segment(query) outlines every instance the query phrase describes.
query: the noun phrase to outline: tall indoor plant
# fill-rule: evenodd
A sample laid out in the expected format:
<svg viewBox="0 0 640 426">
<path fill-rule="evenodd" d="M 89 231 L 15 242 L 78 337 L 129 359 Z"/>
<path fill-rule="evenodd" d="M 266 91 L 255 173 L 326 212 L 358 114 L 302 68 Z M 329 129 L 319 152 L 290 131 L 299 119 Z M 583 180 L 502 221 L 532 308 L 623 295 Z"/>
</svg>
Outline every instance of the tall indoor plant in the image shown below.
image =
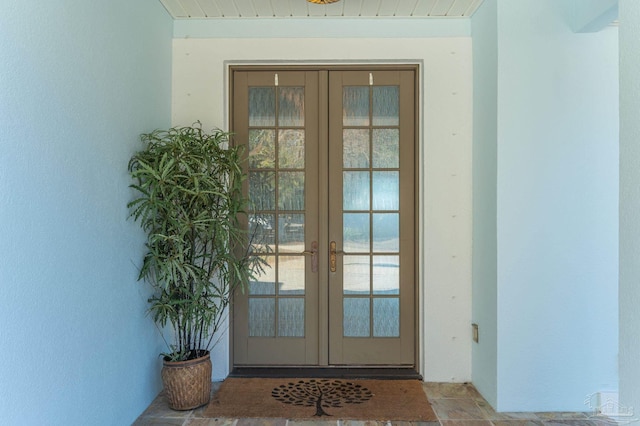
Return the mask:
<svg viewBox="0 0 640 426">
<path fill-rule="evenodd" d="M 147 234 L 146 251 L 138 278 L 149 283 L 153 291 L 150 301 L 149 312 L 160 329 L 169 333 L 170 337 L 165 339 L 170 350 L 164 354 L 163 379 L 170 406 L 175 409 L 190 409 L 208 403 L 211 383 L 211 364 L 209 356 L 215 334 L 223 322 L 234 291 L 251 277 L 255 269 L 261 267 L 260 257 L 251 256 L 248 234 L 240 227 L 240 217 L 246 214 L 248 202 L 242 191 L 242 183 L 245 178 L 242 167 L 242 154 L 239 147 L 229 146 L 229 133 L 218 130 L 208 133 L 203 131 L 199 122 L 190 127 L 176 127 L 140 135 L 146 147 L 133 155 L 129 163 L 129 171 L 135 183 L 131 185 L 137 196 L 128 204 L 131 214 Z M 185 366 L 191 377 L 198 368 L 203 376 L 202 385 L 183 401 L 178 401 L 196 382 L 188 376 L 184 384 L 174 377 L 178 367 Z"/>
</svg>

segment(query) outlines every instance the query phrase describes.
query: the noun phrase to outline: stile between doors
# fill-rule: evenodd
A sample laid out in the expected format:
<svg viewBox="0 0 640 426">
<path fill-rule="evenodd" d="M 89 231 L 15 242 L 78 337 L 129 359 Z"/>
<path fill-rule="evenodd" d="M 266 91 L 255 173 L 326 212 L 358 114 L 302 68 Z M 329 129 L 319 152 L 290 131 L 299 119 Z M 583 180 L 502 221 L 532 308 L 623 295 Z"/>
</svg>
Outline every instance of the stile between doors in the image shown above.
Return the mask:
<svg viewBox="0 0 640 426">
<path fill-rule="evenodd" d="M 246 145 L 248 178 L 244 186 L 253 204 L 247 226 L 253 238 L 253 252 L 264 259 L 268 267 L 247 284 L 246 291 L 236 293 L 233 308 L 233 363 L 235 367 L 257 366 L 370 366 L 414 367 L 416 354 L 415 192 L 415 68 L 393 69 L 385 67 L 371 70 L 232 69 L 231 128 L 234 133 L 234 143 Z"/>
</svg>

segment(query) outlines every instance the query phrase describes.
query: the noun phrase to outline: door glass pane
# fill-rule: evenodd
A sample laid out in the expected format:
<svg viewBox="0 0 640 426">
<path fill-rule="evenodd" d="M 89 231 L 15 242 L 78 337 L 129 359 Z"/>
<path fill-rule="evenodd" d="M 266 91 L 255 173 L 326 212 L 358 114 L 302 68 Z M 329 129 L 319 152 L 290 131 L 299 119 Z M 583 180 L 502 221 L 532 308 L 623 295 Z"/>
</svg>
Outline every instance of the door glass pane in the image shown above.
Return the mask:
<svg viewBox="0 0 640 426">
<path fill-rule="evenodd" d="M 391 171 L 375 171 L 373 174 L 373 210 L 399 210 L 399 172 Z"/>
<path fill-rule="evenodd" d="M 370 217 L 369 213 L 343 213 L 343 244 L 345 252 L 355 253 L 370 252 Z"/>
<path fill-rule="evenodd" d="M 275 172 L 249 172 L 249 197 L 253 204 L 253 208 L 256 210 L 273 210 L 275 207 Z"/>
<path fill-rule="evenodd" d="M 373 213 L 373 252 L 399 252 L 399 213 Z"/>
<path fill-rule="evenodd" d="M 279 104 L 278 125 L 284 127 L 300 127 L 304 126 L 304 87 L 279 87 Z"/>
<path fill-rule="evenodd" d="M 373 159 L 372 163 L 374 168 L 399 168 L 399 129 L 374 129 L 372 134 L 373 142 Z"/>
<path fill-rule="evenodd" d="M 275 337 L 275 298 L 259 298 L 251 297 L 249 300 L 249 335 L 252 337 Z"/>
<path fill-rule="evenodd" d="M 280 298 L 278 306 L 278 337 L 304 337 L 304 298 Z"/>
<path fill-rule="evenodd" d="M 370 256 L 360 256 L 344 255 L 343 274 L 343 288 L 344 294 L 370 294 Z"/>
<path fill-rule="evenodd" d="M 345 86 L 343 89 L 343 126 L 368 126 L 370 122 L 369 119 L 369 86 Z"/>
<path fill-rule="evenodd" d="M 265 253 L 273 250 L 275 242 L 274 215 L 272 214 L 258 213 L 249 215 L 249 234 L 254 252 Z"/>
<path fill-rule="evenodd" d="M 298 169 L 304 169 L 305 165 L 305 135 L 304 130 L 294 130 L 288 129 L 286 130 L 280 130 L 278 135 L 279 151 L 278 157 L 279 159 L 279 168 Z"/>
<path fill-rule="evenodd" d="M 399 330 L 400 319 L 399 306 L 399 298 L 373 298 L 373 333 L 374 337 L 397 337 L 400 335 Z"/>
<path fill-rule="evenodd" d="M 275 295 L 275 283 L 271 282 L 259 281 L 249 281 L 249 294 L 254 295 Z"/>
<path fill-rule="evenodd" d="M 249 87 L 249 126 L 255 127 L 275 126 L 275 87 Z"/>
<path fill-rule="evenodd" d="M 305 238 L 304 230 L 305 226 L 304 222 L 305 218 L 304 214 L 281 214 L 279 217 L 278 224 L 279 228 L 278 232 L 279 252 L 282 253 L 300 253 L 304 250 Z"/>
<path fill-rule="evenodd" d="M 343 172 L 343 210 L 369 210 L 370 206 L 370 191 L 369 172 Z"/>
<path fill-rule="evenodd" d="M 248 290 L 250 295 L 275 295 L 275 257 L 266 255 L 265 260 L 269 266 L 265 266 L 263 272 L 256 275 L 254 280 L 250 280 L 249 283 Z"/>
<path fill-rule="evenodd" d="M 395 126 L 399 125 L 399 86 L 374 86 L 372 95 L 373 97 L 373 126 Z"/>
<path fill-rule="evenodd" d="M 280 295 L 300 295 L 305 293 L 305 256 L 279 256 L 278 259 L 279 272 L 278 293 Z"/>
<path fill-rule="evenodd" d="M 343 160 L 344 168 L 369 168 L 369 158 L 370 154 L 369 145 L 369 129 L 343 129 Z"/>
<path fill-rule="evenodd" d="M 373 294 L 399 294 L 400 283 L 399 278 L 399 273 L 400 267 L 399 256 L 395 255 L 390 256 L 374 255 L 373 258 Z"/>
<path fill-rule="evenodd" d="M 344 337 L 370 337 L 370 298 L 345 298 L 343 301 L 343 333 Z"/>
<path fill-rule="evenodd" d="M 271 169 L 275 167 L 275 130 L 255 129 L 251 129 L 249 132 L 249 167 L 253 169 Z"/>
<path fill-rule="evenodd" d="M 304 172 L 279 172 L 279 183 L 278 187 L 279 193 L 279 200 L 278 207 L 283 210 L 296 210 L 300 211 L 304 210 Z"/>
</svg>

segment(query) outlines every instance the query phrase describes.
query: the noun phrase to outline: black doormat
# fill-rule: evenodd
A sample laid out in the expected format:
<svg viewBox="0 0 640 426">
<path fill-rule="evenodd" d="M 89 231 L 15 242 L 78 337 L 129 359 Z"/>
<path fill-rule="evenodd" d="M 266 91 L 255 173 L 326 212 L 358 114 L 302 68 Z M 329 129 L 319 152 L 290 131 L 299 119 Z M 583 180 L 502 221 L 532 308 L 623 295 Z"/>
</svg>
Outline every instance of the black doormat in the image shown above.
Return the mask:
<svg viewBox="0 0 640 426">
<path fill-rule="evenodd" d="M 314 378 L 333 378 L 356 379 L 400 380 L 422 380 L 422 376 L 416 372 L 413 368 L 304 368 L 240 367 L 236 367 L 228 377 L 243 378 L 295 378 L 299 377 Z"/>
</svg>

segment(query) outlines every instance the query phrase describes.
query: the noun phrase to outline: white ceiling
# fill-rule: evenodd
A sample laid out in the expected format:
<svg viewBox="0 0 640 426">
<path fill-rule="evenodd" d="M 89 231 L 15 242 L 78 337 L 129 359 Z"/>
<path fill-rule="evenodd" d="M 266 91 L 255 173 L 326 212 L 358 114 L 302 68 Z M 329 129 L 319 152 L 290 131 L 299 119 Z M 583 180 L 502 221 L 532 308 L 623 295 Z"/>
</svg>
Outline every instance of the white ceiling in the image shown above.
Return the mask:
<svg viewBox="0 0 640 426">
<path fill-rule="evenodd" d="M 367 18 L 378 17 L 427 18 L 431 17 L 438 18 L 446 17 L 457 18 L 470 17 L 477 9 L 484 0 L 341 0 L 335 3 L 323 5 L 309 3 L 305 0 L 160 0 L 172 17 L 176 19 L 237 18 L 270 18 L 341 17 L 352 18 L 363 17 Z"/>
</svg>

